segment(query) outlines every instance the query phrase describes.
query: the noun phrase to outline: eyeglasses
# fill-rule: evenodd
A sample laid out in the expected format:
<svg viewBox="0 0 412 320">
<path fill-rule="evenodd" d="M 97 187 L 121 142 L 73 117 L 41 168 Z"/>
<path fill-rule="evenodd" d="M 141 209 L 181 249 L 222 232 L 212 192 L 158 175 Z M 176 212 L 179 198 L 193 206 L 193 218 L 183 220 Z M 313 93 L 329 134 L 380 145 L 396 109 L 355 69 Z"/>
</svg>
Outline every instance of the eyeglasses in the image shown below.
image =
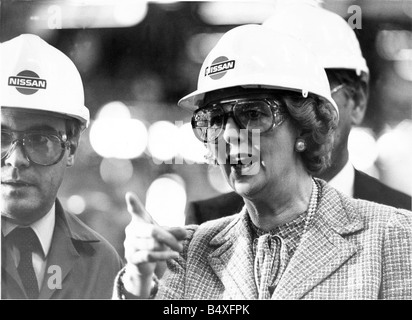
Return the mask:
<svg viewBox="0 0 412 320">
<path fill-rule="evenodd" d="M 232 116 L 236 123 L 240 129 L 246 129 L 250 131 L 257 129 L 262 133 L 266 132 L 275 127 L 279 126 L 285 119 L 287 114 L 283 105 L 280 101 L 273 99 L 254 99 L 247 98 L 241 99 L 222 101 L 218 103 L 212 103 L 207 105 L 203 108 L 196 110 L 193 115 L 191 122 L 193 130 L 197 138 L 204 143 L 215 142 L 221 136 L 225 129 L 228 118 Z M 229 108 L 230 112 L 224 112 Z"/>
<path fill-rule="evenodd" d="M 337 92 L 343 88 L 348 88 L 350 90 L 351 94 L 354 94 L 355 92 L 355 88 L 354 90 L 351 86 L 350 88 L 346 83 L 341 83 L 341 84 L 337 86 L 332 89 L 331 90 L 331 95 L 332 95 Z"/>
<path fill-rule="evenodd" d="M 63 134 L 61 137 L 57 135 L 34 131 L 26 132 L 6 130 L 1 130 L 1 160 L 3 160 L 10 156 L 11 153 L 18 143 L 21 143 L 25 155 L 28 160 L 36 164 L 44 166 L 50 166 L 59 162 L 63 157 L 65 150 L 69 148 L 70 143 L 67 139 L 67 135 Z M 15 138 L 15 133 L 22 133 L 22 138 Z"/>
</svg>

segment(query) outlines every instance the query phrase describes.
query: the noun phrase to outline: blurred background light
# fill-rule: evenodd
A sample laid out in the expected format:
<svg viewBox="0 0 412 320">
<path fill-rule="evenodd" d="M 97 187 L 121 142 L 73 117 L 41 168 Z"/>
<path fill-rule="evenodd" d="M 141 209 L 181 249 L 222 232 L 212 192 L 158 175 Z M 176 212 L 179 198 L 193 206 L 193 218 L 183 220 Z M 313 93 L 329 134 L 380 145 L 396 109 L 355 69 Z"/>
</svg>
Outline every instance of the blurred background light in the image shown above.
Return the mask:
<svg viewBox="0 0 412 320">
<path fill-rule="evenodd" d="M 87 28 L 109 28 L 130 27 L 136 25 L 144 19 L 147 13 L 148 5 L 146 0 L 84 0 L 80 1 L 76 0 L 69 0 L 65 1 L 39 1 L 35 12 L 30 18 L 30 27 L 34 29 L 64 29 Z"/>
<path fill-rule="evenodd" d="M 147 130 L 143 122 L 137 119 L 96 119 L 92 124 L 90 130 L 90 142 L 93 148 L 100 156 L 108 158 L 130 159 L 139 157 L 145 150 L 147 142 Z"/>
<path fill-rule="evenodd" d="M 188 163 L 197 163 L 199 164 L 206 163 L 205 156 L 208 152 L 205 146 L 194 135 L 192 127 L 190 123 L 184 123 L 179 129 L 180 136 L 179 140 L 180 144 L 179 155 Z"/>
<path fill-rule="evenodd" d="M 376 48 L 379 55 L 383 58 L 387 60 L 394 60 L 405 59 L 405 53 L 401 53 L 405 49 L 412 49 L 412 31 L 404 30 L 381 30 L 377 33 L 376 40 Z M 410 59 L 410 56 L 406 57 Z"/>
<path fill-rule="evenodd" d="M 353 127 L 349 135 L 348 143 L 349 157 L 351 162 L 356 168 L 360 170 L 367 171 L 373 166 L 378 156 L 378 149 L 377 144 L 372 131 L 369 128 Z"/>
<path fill-rule="evenodd" d="M 123 102 L 119 101 L 113 101 L 108 103 L 101 107 L 97 114 L 97 118 L 102 119 L 111 119 L 115 118 L 122 119 L 129 119 L 131 118 L 131 114 L 129 109 Z"/>
<path fill-rule="evenodd" d="M 167 161 L 173 158 L 178 153 L 179 133 L 178 128 L 172 123 L 168 121 L 157 121 L 150 126 L 148 133 L 148 149 L 151 155 L 155 158 L 161 161 Z"/>
<path fill-rule="evenodd" d="M 387 129 L 385 133 L 378 138 L 377 143 L 379 154 L 378 162 L 381 169 L 381 177 L 384 182 L 391 186 L 408 194 L 412 195 L 412 145 L 411 141 L 412 133 L 412 120 L 404 120 L 393 129 Z"/>
<path fill-rule="evenodd" d="M 274 13 L 276 1 L 251 1 L 247 2 L 223 1 L 215 1 L 213 2 L 207 2 L 202 4 L 199 9 L 199 14 L 202 20 L 207 23 L 213 25 L 232 25 L 252 23 L 261 23 L 271 15 Z"/>
<path fill-rule="evenodd" d="M 185 188 L 185 184 L 182 178 L 176 174 L 168 174 L 160 177 L 153 181 L 149 187 L 146 194 L 146 209 L 152 216 L 157 223 L 163 226 L 183 226 L 185 219 L 185 210 L 187 197 Z"/>
<path fill-rule="evenodd" d="M 130 160 L 122 159 L 108 158 L 104 158 L 100 165 L 100 174 L 103 180 L 104 181 L 109 184 L 121 185 L 127 183 L 131 178 L 133 174 L 133 166 Z"/>
<path fill-rule="evenodd" d="M 81 214 L 85 211 L 86 207 L 86 202 L 84 198 L 82 196 L 78 195 L 71 195 L 67 200 L 66 204 L 67 210 L 74 214 L 78 215 Z"/>
<path fill-rule="evenodd" d="M 412 49 L 402 49 L 399 53 L 397 62 L 396 60 L 394 66 L 394 68 L 396 73 L 403 79 L 407 81 L 412 82 Z"/>
<path fill-rule="evenodd" d="M 147 129 L 143 122 L 137 119 L 131 119 L 127 106 L 120 102 L 109 102 L 99 110 L 97 118 L 92 122 L 90 130 L 90 143 L 96 153 L 103 157 L 109 158 L 128 159 L 137 158 L 145 151 L 147 143 Z"/>
<path fill-rule="evenodd" d="M 115 0 L 113 4 L 113 17 L 115 22 L 117 22 L 118 26 L 123 27 L 129 27 L 137 24 L 144 19 L 147 13 L 147 2 L 144 0 L 134 1 L 136 0 Z"/>
</svg>

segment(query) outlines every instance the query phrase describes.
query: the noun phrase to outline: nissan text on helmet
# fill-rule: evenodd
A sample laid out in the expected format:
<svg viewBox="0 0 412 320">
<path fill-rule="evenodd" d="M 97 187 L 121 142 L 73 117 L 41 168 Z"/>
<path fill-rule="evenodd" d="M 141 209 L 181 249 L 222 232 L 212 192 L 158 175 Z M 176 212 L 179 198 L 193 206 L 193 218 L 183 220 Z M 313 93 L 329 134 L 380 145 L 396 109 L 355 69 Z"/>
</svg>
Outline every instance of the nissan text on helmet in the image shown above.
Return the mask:
<svg viewBox="0 0 412 320">
<path fill-rule="evenodd" d="M 359 42 L 354 31 L 346 21 L 342 17 L 335 13 L 321 7 L 319 3 L 314 1 L 297 2 L 288 0 L 290 1 L 278 1 L 274 14 L 261 24 L 275 30 L 280 30 L 300 39 L 317 55 L 320 63 L 326 69 L 347 69 L 354 70 L 356 74 L 367 81 L 369 77 L 369 70 L 365 59 L 362 54 Z"/>
<path fill-rule="evenodd" d="M 272 89 L 287 90 L 301 93 L 304 98 L 310 93 L 314 94 L 330 103 L 338 114 L 338 108 L 331 96 L 329 85 L 325 70 L 318 64 L 316 56 L 298 39 L 287 34 L 283 34 L 261 25 L 250 24 L 237 27 L 225 33 L 208 55 L 202 65 L 198 79 L 197 90 L 181 99 L 178 103 L 180 107 L 191 110 L 196 110 L 201 106 L 206 93 L 221 89 L 234 87 Z"/>
<path fill-rule="evenodd" d="M 0 107 L 18 108 L 50 112 L 79 120 L 83 130 L 89 125 L 89 110 L 84 105 L 84 92 L 81 77 L 74 63 L 64 54 L 34 34 L 24 34 L 0 44 Z"/>
</svg>

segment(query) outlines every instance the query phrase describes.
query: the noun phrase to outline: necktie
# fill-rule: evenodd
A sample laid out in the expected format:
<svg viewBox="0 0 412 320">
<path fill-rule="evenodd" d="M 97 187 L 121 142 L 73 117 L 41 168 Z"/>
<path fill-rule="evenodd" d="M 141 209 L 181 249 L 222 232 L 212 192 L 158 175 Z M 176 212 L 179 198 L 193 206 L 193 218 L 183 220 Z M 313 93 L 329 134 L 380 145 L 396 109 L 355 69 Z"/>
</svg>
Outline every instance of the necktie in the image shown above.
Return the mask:
<svg viewBox="0 0 412 320">
<path fill-rule="evenodd" d="M 32 261 L 32 253 L 39 249 L 40 244 L 36 234 L 35 233 L 32 228 L 28 227 L 24 228 L 20 227 L 16 227 L 11 233 L 12 240 L 18 249 L 20 253 L 20 260 L 17 269 L 18 272 L 27 295 L 31 299 L 37 299 L 39 294 L 39 289 L 37 280 Z"/>
</svg>

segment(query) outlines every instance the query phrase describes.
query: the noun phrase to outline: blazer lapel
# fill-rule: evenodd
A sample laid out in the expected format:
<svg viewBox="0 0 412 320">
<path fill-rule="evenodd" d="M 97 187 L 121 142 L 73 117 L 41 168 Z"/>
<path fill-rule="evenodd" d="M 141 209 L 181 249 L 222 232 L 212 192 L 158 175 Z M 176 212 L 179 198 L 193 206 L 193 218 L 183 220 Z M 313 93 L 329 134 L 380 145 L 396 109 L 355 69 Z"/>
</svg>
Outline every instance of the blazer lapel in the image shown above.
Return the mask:
<svg viewBox="0 0 412 320">
<path fill-rule="evenodd" d="M 322 190 L 322 196 L 318 209 L 308 230 L 301 240 L 300 244 L 283 275 L 271 299 L 299 299 L 329 276 L 355 253 L 357 250 L 356 246 L 341 236 L 352 233 L 363 228 L 363 223 L 350 203 L 348 198 L 343 197 L 321 180 Z"/>
<path fill-rule="evenodd" d="M 253 258 L 251 237 L 247 223 L 246 209 L 243 209 L 241 213 L 224 229 L 211 240 L 210 245 L 217 247 L 209 256 L 209 263 L 211 267 L 222 282 L 225 288 L 223 299 L 257 299 L 257 290 L 254 278 Z"/>
<path fill-rule="evenodd" d="M 1 264 L 2 268 L 2 274 L 5 278 L 10 277 L 16 282 L 20 289 L 23 296 L 27 298 L 22 282 L 15 266 L 10 247 L 9 245 L 6 245 L 6 238 L 2 235 L 1 234 L 1 239 L 2 247 L 1 245 L 2 257 Z M 4 279 L 3 281 L 2 279 L 2 285 L 3 283 Z M 5 273 L 4 275 L 3 273 L 4 271 Z"/>
</svg>

